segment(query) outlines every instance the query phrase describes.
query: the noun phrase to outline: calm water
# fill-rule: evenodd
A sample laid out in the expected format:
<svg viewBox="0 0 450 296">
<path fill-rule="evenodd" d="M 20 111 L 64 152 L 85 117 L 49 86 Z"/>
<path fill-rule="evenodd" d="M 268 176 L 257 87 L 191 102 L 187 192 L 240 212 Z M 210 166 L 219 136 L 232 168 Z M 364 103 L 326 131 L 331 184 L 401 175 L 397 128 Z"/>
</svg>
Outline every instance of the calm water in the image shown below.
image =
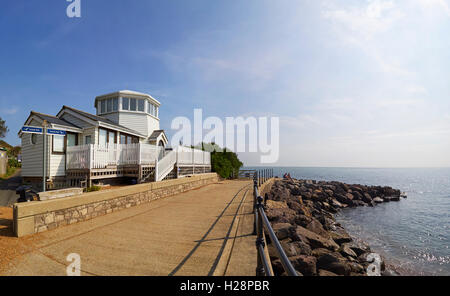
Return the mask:
<svg viewBox="0 0 450 296">
<path fill-rule="evenodd" d="M 358 184 L 391 186 L 407 193 L 409 197 L 397 203 L 393 202 L 380 205 L 373 208 L 365 207 L 343 210 L 335 217 L 345 227 L 350 234 L 365 241 L 370 244 L 371 248 L 385 256 L 388 262 L 399 266 L 402 273 L 424 275 L 450 275 L 450 168 L 428 169 L 374 169 L 352 168 L 274 168 L 275 175 L 282 176 L 284 172 L 289 172 L 293 178 L 346 182 L 352 184 Z"/>
</svg>

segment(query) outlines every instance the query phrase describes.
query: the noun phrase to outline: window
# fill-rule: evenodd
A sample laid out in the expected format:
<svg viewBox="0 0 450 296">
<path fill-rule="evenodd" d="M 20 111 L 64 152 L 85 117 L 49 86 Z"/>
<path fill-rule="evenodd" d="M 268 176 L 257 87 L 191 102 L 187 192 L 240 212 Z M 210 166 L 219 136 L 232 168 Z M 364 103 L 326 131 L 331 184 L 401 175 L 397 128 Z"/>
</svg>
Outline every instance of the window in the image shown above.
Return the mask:
<svg viewBox="0 0 450 296">
<path fill-rule="evenodd" d="M 100 129 L 99 132 L 99 145 L 101 145 L 106 146 L 107 142 L 107 131 L 103 129 Z"/>
<path fill-rule="evenodd" d="M 149 103 L 148 113 L 152 115 L 153 115 L 153 104 Z"/>
<path fill-rule="evenodd" d="M 53 152 L 62 153 L 64 153 L 64 148 L 65 137 L 63 136 L 55 136 L 57 135 L 53 136 Z"/>
<path fill-rule="evenodd" d="M 113 98 L 112 101 L 113 106 L 112 107 L 113 111 L 118 111 L 118 98 Z"/>
<path fill-rule="evenodd" d="M 110 144 L 114 144 L 115 142 L 115 132 L 110 131 L 108 134 L 108 143 Z"/>
<path fill-rule="evenodd" d="M 92 144 L 92 137 L 90 136 L 85 136 L 85 143 L 86 145 L 91 144 Z"/>
<path fill-rule="evenodd" d="M 31 144 L 35 145 L 37 142 L 37 134 L 31 134 Z"/>
<path fill-rule="evenodd" d="M 78 135 L 76 134 L 69 134 L 68 132 L 67 137 L 67 147 L 69 147 L 76 146 L 78 143 Z"/>
<path fill-rule="evenodd" d="M 100 113 L 103 114 L 101 113 L 106 113 L 106 100 L 102 100 L 101 103 L 101 108 Z"/>
<path fill-rule="evenodd" d="M 108 99 L 106 100 L 107 102 L 107 112 L 112 112 L 112 99 Z"/>
<path fill-rule="evenodd" d="M 129 98 L 122 98 L 122 109 L 125 110 L 129 110 Z"/>
<path fill-rule="evenodd" d="M 134 111 L 138 110 L 135 108 L 137 107 L 136 104 L 136 99 L 131 98 L 130 101 L 130 111 Z"/>
<path fill-rule="evenodd" d="M 126 136 L 121 134 L 120 137 L 120 144 L 126 144 Z"/>
<path fill-rule="evenodd" d="M 155 106 L 155 117 L 158 117 L 159 115 L 159 108 Z"/>
<path fill-rule="evenodd" d="M 139 99 L 138 102 L 138 111 L 145 112 L 145 100 L 141 99 Z"/>
<path fill-rule="evenodd" d="M 132 142 L 132 137 L 131 136 L 127 136 L 127 144 L 131 144 Z"/>
</svg>

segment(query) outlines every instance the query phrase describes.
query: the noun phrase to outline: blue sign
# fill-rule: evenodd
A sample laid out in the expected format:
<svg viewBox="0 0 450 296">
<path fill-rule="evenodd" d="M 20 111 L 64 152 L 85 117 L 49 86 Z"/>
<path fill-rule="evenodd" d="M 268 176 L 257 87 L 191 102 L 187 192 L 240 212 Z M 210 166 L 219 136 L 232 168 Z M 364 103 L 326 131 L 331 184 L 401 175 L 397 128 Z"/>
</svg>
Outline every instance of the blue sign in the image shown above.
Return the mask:
<svg viewBox="0 0 450 296">
<path fill-rule="evenodd" d="M 26 133 L 30 133 L 41 134 L 43 133 L 43 128 L 39 127 L 25 126 L 23 127 L 22 128 L 22 132 Z"/>
<path fill-rule="evenodd" d="M 62 136 L 66 135 L 66 131 L 62 130 L 51 129 L 47 129 L 47 134 L 52 135 L 62 135 Z"/>
</svg>

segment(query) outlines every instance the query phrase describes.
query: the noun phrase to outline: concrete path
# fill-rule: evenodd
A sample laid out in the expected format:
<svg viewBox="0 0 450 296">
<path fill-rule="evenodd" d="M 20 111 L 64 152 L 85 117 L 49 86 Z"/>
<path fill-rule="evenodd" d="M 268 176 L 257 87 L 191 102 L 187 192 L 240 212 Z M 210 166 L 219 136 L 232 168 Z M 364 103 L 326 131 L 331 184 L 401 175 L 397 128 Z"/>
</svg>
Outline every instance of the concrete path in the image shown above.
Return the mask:
<svg viewBox="0 0 450 296">
<path fill-rule="evenodd" d="M 82 275 L 254 275 L 256 264 L 256 250 L 254 246 L 255 237 L 251 234 L 253 222 L 251 212 L 252 190 L 250 181 L 223 181 L 194 190 L 87 221 L 21 239 L 8 237 L 17 246 L 22 246 L 24 250 L 19 250 L 20 255 L 10 260 L 6 266 L 0 266 L 0 275 L 66 275 L 66 269 L 69 264 L 66 259 L 69 254 L 76 253 L 81 256 Z"/>
</svg>

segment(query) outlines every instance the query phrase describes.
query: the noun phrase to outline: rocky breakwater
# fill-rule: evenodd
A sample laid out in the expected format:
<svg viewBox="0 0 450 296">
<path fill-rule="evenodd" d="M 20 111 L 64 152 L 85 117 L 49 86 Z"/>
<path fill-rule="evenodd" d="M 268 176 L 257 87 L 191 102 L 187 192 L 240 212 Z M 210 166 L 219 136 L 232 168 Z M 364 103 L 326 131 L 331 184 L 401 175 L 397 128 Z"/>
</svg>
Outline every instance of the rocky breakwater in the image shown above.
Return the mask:
<svg viewBox="0 0 450 296">
<path fill-rule="evenodd" d="M 335 221 L 334 214 L 342 208 L 362 206 L 373 207 L 380 203 L 400 200 L 400 191 L 389 187 L 353 185 L 337 182 L 331 182 L 291 179 L 293 180 L 276 180 L 267 195 L 266 208 L 266 213 L 279 240 L 291 262 L 298 272 L 305 276 L 333 276 L 337 275 L 350 276 L 360 276 L 367 275 L 368 271 L 385 275 L 393 275 L 397 273 L 387 269 L 383 259 L 379 262 L 374 262 L 373 253 L 367 244 L 354 241 L 341 225 Z M 284 271 L 273 246 L 269 243 L 268 248 L 275 274 L 282 275 Z"/>
</svg>

